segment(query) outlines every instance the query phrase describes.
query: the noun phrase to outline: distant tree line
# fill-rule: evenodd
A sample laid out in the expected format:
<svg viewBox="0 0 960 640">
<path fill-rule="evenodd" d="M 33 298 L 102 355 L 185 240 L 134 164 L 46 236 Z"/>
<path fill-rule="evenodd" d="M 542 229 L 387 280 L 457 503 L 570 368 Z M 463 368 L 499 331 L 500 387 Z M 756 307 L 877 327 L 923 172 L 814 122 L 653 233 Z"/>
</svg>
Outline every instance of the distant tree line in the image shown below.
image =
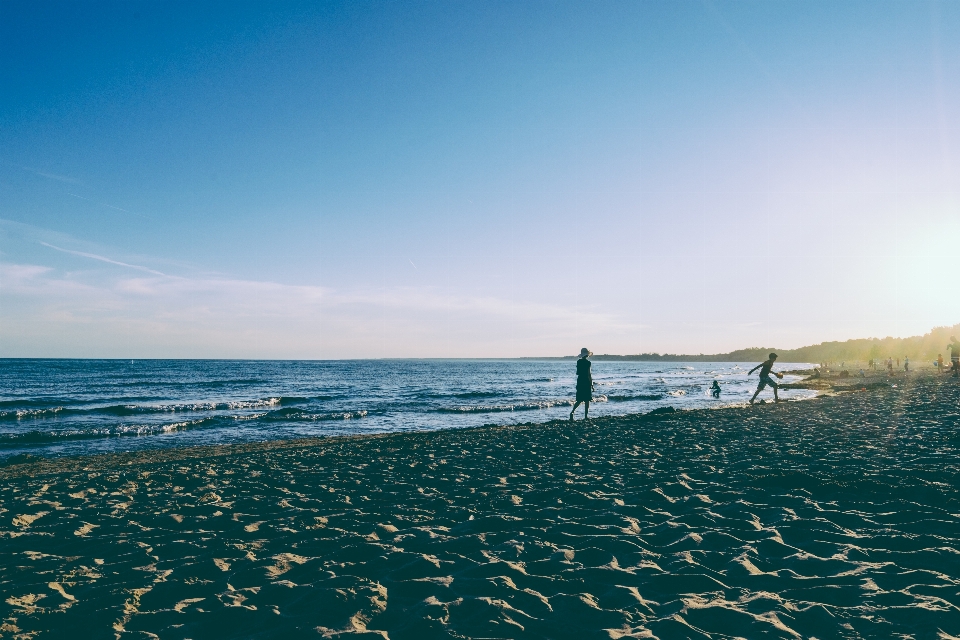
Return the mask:
<svg viewBox="0 0 960 640">
<path fill-rule="evenodd" d="M 908 357 L 917 363 L 936 360 L 938 354 L 944 354 L 944 358 L 949 362 L 949 355 L 946 348 L 951 336 L 960 335 L 960 323 L 951 327 L 937 327 L 927 334 L 904 338 L 877 338 L 855 339 L 842 342 L 826 342 L 794 349 L 784 349 L 761 347 L 743 349 L 721 354 L 669 354 L 647 353 L 632 355 L 615 355 L 601 354 L 592 356 L 592 360 L 622 361 L 752 362 L 765 360 L 769 352 L 777 352 L 780 362 L 807 362 L 811 363 L 866 362 L 870 360 L 885 360 L 888 356 L 894 359 Z M 575 359 L 575 355 L 563 359 Z"/>
</svg>

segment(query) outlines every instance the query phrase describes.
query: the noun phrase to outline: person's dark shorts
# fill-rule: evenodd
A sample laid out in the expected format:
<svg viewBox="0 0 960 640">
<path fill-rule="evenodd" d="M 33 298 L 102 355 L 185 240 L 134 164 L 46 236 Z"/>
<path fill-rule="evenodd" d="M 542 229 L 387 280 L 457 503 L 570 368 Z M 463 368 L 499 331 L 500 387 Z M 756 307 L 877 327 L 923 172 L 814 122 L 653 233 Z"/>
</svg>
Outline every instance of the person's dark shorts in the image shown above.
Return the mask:
<svg viewBox="0 0 960 640">
<path fill-rule="evenodd" d="M 769 375 L 764 375 L 766 376 L 761 376 L 758 387 L 758 391 L 763 389 L 768 385 L 775 389 L 779 386 L 777 382 L 772 379 Z"/>
<path fill-rule="evenodd" d="M 592 401 L 592 387 L 578 387 L 576 394 L 576 402 L 587 402 Z"/>
</svg>

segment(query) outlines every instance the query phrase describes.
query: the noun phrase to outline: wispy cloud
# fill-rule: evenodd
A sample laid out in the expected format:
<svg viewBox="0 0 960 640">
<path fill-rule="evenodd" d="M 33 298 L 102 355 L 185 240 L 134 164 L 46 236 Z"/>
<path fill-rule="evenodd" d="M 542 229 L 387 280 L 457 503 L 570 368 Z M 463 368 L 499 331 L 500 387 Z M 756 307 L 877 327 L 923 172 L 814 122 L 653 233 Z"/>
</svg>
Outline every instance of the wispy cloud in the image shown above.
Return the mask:
<svg viewBox="0 0 960 640">
<path fill-rule="evenodd" d="M 323 357 L 494 356 L 564 353 L 583 336 L 630 333 L 640 329 L 610 314 L 572 309 L 545 303 L 466 294 L 434 287 L 406 287 L 339 290 L 317 285 L 298 285 L 217 277 L 185 277 L 165 275 L 141 266 L 144 276 L 111 275 L 107 272 L 59 272 L 44 266 L 0 263 L 0 276 L 6 299 L 0 313 L 5 328 L 0 351 L 7 355 L 145 355 L 165 357 Z M 109 264 L 133 268 L 139 267 L 86 252 L 69 252 Z M 51 351 L 60 340 L 60 351 Z"/>
<path fill-rule="evenodd" d="M 245 279 L 200 272 L 190 264 L 176 264 L 177 275 L 145 265 L 143 260 L 117 259 L 127 254 L 101 248 L 65 234 L 0 218 L 0 233 L 19 250 L 0 261 L 0 326 L 0 356 L 333 358 L 348 357 L 455 357 L 563 354 L 587 344 L 596 348 L 609 339 L 634 339 L 641 327 L 619 315 L 603 312 L 601 304 L 555 302 L 547 297 L 528 295 L 513 297 L 455 286 L 363 286 L 341 287 Z M 48 249 L 85 261 L 84 269 L 50 267 Z"/>
</svg>

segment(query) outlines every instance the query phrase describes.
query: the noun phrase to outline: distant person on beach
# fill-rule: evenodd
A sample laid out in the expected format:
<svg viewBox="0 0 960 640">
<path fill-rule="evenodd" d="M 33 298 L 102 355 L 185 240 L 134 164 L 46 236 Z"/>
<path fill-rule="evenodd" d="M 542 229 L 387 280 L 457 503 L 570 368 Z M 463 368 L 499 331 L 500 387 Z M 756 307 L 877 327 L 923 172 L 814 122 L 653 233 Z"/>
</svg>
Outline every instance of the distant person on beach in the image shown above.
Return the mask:
<svg viewBox="0 0 960 640">
<path fill-rule="evenodd" d="M 587 359 L 593 354 L 586 348 L 582 348 L 580 354 L 576 367 L 577 373 L 576 398 L 574 406 L 570 413 L 570 421 L 574 421 L 574 414 L 581 402 L 584 403 L 585 410 L 584 419 L 588 419 L 589 405 L 592 398 L 593 384 L 591 372 L 591 362 Z"/>
<path fill-rule="evenodd" d="M 760 379 L 758 387 L 754 395 L 749 402 L 753 404 L 759 393 L 763 390 L 765 386 L 771 386 L 774 392 L 775 402 L 779 402 L 778 391 L 778 384 L 770 376 L 773 367 L 778 356 L 774 353 L 770 353 L 768 359 L 748 372 L 748 376 L 758 369 L 760 370 Z M 783 373 L 774 373 L 777 377 L 782 379 Z"/>
<path fill-rule="evenodd" d="M 893 361 L 892 357 L 888 357 L 886 364 L 887 365 L 888 377 L 893 375 Z"/>
<path fill-rule="evenodd" d="M 719 398 L 721 394 L 721 389 L 719 384 L 717 380 L 714 380 L 711 389 L 711 393 L 714 398 Z"/>
<path fill-rule="evenodd" d="M 942 374 L 944 366 L 944 362 L 942 354 L 938 354 L 937 362 L 936 365 L 939 373 Z"/>
<path fill-rule="evenodd" d="M 910 358 L 906 357 L 904 359 L 904 370 L 905 372 L 909 372 L 909 359 Z"/>
<path fill-rule="evenodd" d="M 953 373 L 953 377 L 960 377 L 960 344 L 954 336 L 951 336 L 951 344 L 947 346 L 950 351 L 951 365 L 951 370 Z"/>
</svg>

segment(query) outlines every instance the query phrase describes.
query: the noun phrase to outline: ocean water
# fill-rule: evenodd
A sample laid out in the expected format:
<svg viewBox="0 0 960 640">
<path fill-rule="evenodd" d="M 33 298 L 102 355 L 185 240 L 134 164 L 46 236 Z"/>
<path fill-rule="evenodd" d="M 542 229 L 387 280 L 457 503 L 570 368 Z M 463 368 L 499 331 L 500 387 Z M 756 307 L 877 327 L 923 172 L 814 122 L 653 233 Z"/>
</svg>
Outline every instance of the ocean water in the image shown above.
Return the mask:
<svg viewBox="0 0 960 640">
<path fill-rule="evenodd" d="M 568 417 L 575 391 L 575 362 L 555 360 L 386 360 L 326 361 L 84 360 L 0 359 L 0 459 L 18 455 L 74 455 L 203 444 L 246 442 L 301 437 L 422 430 L 545 421 Z M 593 364 L 595 390 L 590 417 L 644 413 L 665 405 L 680 408 L 719 407 L 746 402 L 756 388 L 758 377 L 745 375 L 756 363 L 597 362 Z M 798 400 L 814 396 L 813 390 L 785 390 L 781 397 Z M 719 400 L 710 396 L 707 388 L 717 379 L 723 390 Z M 782 363 L 776 370 L 805 369 L 813 365 Z M 787 374 L 782 382 L 796 381 L 800 376 Z M 760 397 L 773 398 L 768 389 Z"/>
</svg>

